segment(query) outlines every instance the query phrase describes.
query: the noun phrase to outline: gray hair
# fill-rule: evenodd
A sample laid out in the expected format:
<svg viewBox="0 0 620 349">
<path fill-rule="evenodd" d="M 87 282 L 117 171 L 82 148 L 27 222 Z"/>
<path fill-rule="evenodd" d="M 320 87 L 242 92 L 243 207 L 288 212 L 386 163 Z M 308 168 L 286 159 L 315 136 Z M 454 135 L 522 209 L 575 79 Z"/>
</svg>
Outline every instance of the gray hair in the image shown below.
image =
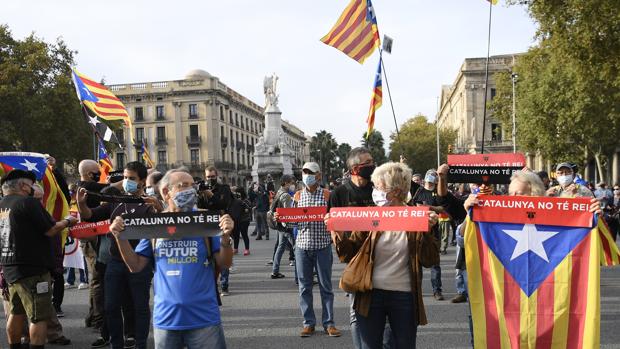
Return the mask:
<svg viewBox="0 0 620 349">
<path fill-rule="evenodd" d="M 511 182 L 516 180 L 528 185 L 531 191 L 531 196 L 546 196 L 546 191 L 543 183 L 539 176 L 535 172 L 527 171 L 517 171 L 512 174 L 511 178 Z"/>
<path fill-rule="evenodd" d="M 371 154 L 370 150 L 368 148 L 362 147 L 356 147 L 349 152 L 346 163 L 349 170 L 353 169 L 353 168 L 361 163 L 360 156 L 364 154 Z"/>
<path fill-rule="evenodd" d="M 3 195 L 8 195 L 11 193 L 19 190 L 19 186 L 23 183 L 24 178 L 18 178 L 14 179 L 8 180 L 6 182 L 2 184 L 2 189 Z"/>
<path fill-rule="evenodd" d="M 160 181 L 159 184 L 159 188 L 160 192 L 163 188 L 167 188 L 169 189 L 171 175 L 175 173 L 185 173 L 189 174 L 190 173 L 186 170 L 182 168 L 176 168 L 178 169 L 174 169 L 167 171 Z"/>
<path fill-rule="evenodd" d="M 406 164 L 395 162 L 388 162 L 376 168 L 372 174 L 371 181 L 376 185 L 380 183 L 384 186 L 387 191 L 395 189 L 400 189 L 401 191 L 399 198 L 405 201 L 410 190 L 412 177 L 412 171 Z"/>
</svg>

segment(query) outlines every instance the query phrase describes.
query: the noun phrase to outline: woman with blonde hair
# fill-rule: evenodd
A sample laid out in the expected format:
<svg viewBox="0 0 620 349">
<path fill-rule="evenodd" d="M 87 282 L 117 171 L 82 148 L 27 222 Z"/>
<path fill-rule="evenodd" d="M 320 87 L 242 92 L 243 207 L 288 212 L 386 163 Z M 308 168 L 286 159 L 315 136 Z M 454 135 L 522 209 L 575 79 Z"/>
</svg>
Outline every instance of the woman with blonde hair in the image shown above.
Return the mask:
<svg viewBox="0 0 620 349">
<path fill-rule="evenodd" d="M 348 262 L 358 254 L 370 253 L 370 263 L 366 266 L 371 268 L 371 291 L 356 292 L 354 308 L 362 339 L 362 348 L 382 348 L 386 316 L 389 321 L 394 340 L 395 348 L 415 348 L 417 326 L 427 324 L 422 294 L 421 281 L 421 268 L 439 264 L 439 251 L 437 241 L 431 234 L 418 232 L 410 233 L 402 231 L 355 231 L 348 236 L 343 232 L 332 232 L 338 254 L 341 261 Z M 376 168 L 370 180 L 374 183 L 373 200 L 377 206 L 405 206 L 410 188 L 412 175 L 411 171 L 405 164 L 390 162 Z M 428 222 L 431 226 L 437 223 L 437 214 L 430 213 Z"/>
</svg>

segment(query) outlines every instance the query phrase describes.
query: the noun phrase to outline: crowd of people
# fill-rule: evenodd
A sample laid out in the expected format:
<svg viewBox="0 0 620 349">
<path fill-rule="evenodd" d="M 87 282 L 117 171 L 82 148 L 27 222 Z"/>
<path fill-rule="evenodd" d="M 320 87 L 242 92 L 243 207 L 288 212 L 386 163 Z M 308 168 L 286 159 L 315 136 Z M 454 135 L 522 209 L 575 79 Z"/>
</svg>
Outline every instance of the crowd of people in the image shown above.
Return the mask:
<svg viewBox="0 0 620 349">
<path fill-rule="evenodd" d="M 1 282 L 10 348 L 43 348 L 46 343 L 66 345 L 71 343 L 62 333 L 62 291 L 66 285 L 63 270 L 62 232 L 78 222 L 110 222 L 109 233 L 79 241 L 88 270 L 89 308 L 84 324 L 99 333 L 91 348 L 146 348 L 152 320 L 155 348 L 226 348 L 225 334 L 220 313 L 221 297 L 229 295 L 230 274 L 234 272 L 234 255 L 250 255 L 250 237 L 261 240 L 275 239 L 268 278 L 277 279 L 287 277 L 279 271 L 286 249 L 298 289 L 301 318 L 300 337 L 312 337 L 319 326 L 330 337 L 342 336 L 334 321 L 334 289 L 332 283 L 334 255 L 353 272 L 371 274 L 370 285 L 351 285 L 348 295 L 351 334 L 354 348 L 415 348 L 417 326 L 427 324 L 422 287 L 422 268 L 429 268 L 434 300 L 444 301 L 440 260 L 450 246 L 456 246 L 456 295 L 450 302 L 461 303 L 468 301 L 462 227 L 470 208 L 478 202 L 480 194 L 573 197 L 592 197 L 591 210 L 606 219 L 615 240 L 619 230 L 620 186 L 616 184 L 611 191 L 603 182 L 592 188 L 577 179 L 577 167 L 570 163 L 557 164 L 553 176 L 524 169 L 513 174 L 510 185 L 493 186 L 482 183 L 448 183 L 448 164 L 429 170 L 423 175 L 413 173 L 404 160 L 376 165 L 368 148 L 354 148 L 346 160 L 348 176 L 340 182 L 325 187 L 320 166 L 315 161 L 303 164 L 301 179 L 286 175 L 279 178 L 279 188 L 270 176 L 258 183 L 249 183 L 247 187 L 230 187 L 222 182 L 215 167 L 207 167 L 204 179 L 192 177 L 186 169 L 181 168 L 162 173 L 148 169 L 140 162 L 128 162 L 121 173 L 102 184 L 99 164 L 93 160 L 83 160 L 78 165 L 79 180 L 69 186 L 58 170 L 53 171 L 60 185 L 66 187 L 66 198 L 75 213 L 60 221 L 53 220 L 41 203 L 43 189 L 37 185 L 34 173 L 17 169 L 10 171 L 1 179 L 0 222 L 0 248 Z M 329 212 L 323 221 L 288 223 L 280 222 L 277 208 L 339 207 L 401 206 L 429 206 L 429 233 L 408 235 L 397 231 L 328 231 Z M 147 215 L 165 212 L 188 212 L 198 210 L 218 211 L 221 236 L 172 239 L 124 239 L 123 215 L 130 213 Z M 319 287 L 322 315 L 318 324 L 313 306 L 313 287 Z M 123 199 L 103 201 L 100 193 Z M 367 263 L 353 263 L 364 255 L 369 256 Z M 255 221 L 255 231 L 249 234 L 251 221 Z M 192 256 L 181 261 L 170 256 Z M 151 286 L 154 294 L 151 309 Z"/>
</svg>

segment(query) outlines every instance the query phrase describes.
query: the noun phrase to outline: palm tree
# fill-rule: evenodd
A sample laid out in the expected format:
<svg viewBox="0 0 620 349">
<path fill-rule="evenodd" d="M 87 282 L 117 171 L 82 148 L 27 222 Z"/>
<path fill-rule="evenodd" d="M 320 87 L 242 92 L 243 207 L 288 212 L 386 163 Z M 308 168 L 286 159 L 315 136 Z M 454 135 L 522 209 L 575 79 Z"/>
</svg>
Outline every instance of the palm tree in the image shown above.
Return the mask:
<svg viewBox="0 0 620 349">
<path fill-rule="evenodd" d="M 372 156 L 374 161 L 378 166 L 386 162 L 387 160 L 384 147 L 384 139 L 381 133 L 377 130 L 373 130 L 367 138 L 365 133 L 362 139 L 362 145 L 370 150 Z"/>
<path fill-rule="evenodd" d="M 310 156 L 318 162 L 324 175 L 323 178 L 323 183 L 326 183 L 332 173 L 332 169 L 337 156 L 336 152 L 338 145 L 332 134 L 324 130 L 323 130 L 316 133 L 316 135 L 312 137 L 310 145 Z"/>
</svg>

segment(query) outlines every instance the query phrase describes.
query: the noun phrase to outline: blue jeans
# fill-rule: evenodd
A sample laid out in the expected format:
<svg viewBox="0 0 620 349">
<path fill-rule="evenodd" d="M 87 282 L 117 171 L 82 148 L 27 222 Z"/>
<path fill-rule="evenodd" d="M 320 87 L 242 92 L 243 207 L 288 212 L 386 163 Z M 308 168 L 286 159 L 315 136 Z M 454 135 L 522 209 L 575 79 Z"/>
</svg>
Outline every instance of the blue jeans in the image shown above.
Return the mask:
<svg viewBox="0 0 620 349">
<path fill-rule="evenodd" d="M 228 269 L 224 269 L 226 270 L 222 270 L 220 276 L 220 283 L 222 291 L 228 291 L 229 281 L 230 270 Z"/>
<path fill-rule="evenodd" d="M 347 296 L 349 300 L 350 309 L 349 307 L 350 315 L 350 325 L 352 337 L 353 344 L 355 349 L 362 349 L 362 342 L 360 330 L 359 330 L 357 321 L 356 312 L 354 308 L 354 303 L 355 295 L 347 293 Z"/>
<path fill-rule="evenodd" d="M 66 282 L 69 284 L 74 285 L 75 281 L 75 269 L 77 268 L 67 268 L 67 275 Z M 83 269 L 79 269 L 80 283 L 87 283 L 88 281 L 88 272 Z M 86 267 L 86 263 L 84 263 L 85 269 Z"/>
<path fill-rule="evenodd" d="M 364 317 L 358 313 L 356 315 L 358 330 L 361 336 L 361 348 L 366 349 L 377 349 L 383 347 L 386 318 L 389 320 L 392 336 L 393 347 L 397 349 L 404 348 L 415 348 L 416 344 L 417 326 L 417 304 L 414 293 L 410 292 L 391 291 L 378 289 L 372 290 L 371 301 L 368 317 Z"/>
<path fill-rule="evenodd" d="M 181 349 L 185 348 L 190 349 L 200 349 L 205 348 L 222 349 L 226 349 L 224 333 L 221 325 L 216 325 L 214 326 L 189 330 L 165 330 L 154 327 L 154 335 L 155 349 Z"/>
<path fill-rule="evenodd" d="M 291 232 L 284 232 L 278 231 L 278 245 L 274 257 L 273 263 L 273 267 L 272 271 L 274 274 L 279 272 L 281 259 L 285 251 L 288 242 L 294 249 L 295 243 L 294 238 Z"/>
<path fill-rule="evenodd" d="M 130 301 L 133 302 L 135 322 L 134 332 L 136 344 L 136 348 L 141 349 L 146 348 L 148 335 L 150 328 L 150 311 L 149 304 L 151 280 L 153 276 L 152 268 L 149 264 L 141 271 L 137 273 L 131 273 L 123 262 L 114 257 L 107 263 L 104 285 L 104 299 L 105 315 L 110 335 L 111 344 L 113 349 L 122 349 L 124 346 L 123 323 L 123 318 L 121 310 L 121 306 L 124 302 L 126 297 L 130 297 Z M 126 285 L 129 285 L 130 294 L 125 293 Z"/>
<path fill-rule="evenodd" d="M 332 289 L 332 273 L 333 257 L 331 245 L 322 249 L 316 250 L 304 250 L 299 248 L 295 248 L 296 268 L 299 282 L 300 304 L 301 311 L 304 318 L 303 325 L 313 327 L 316 325 L 316 319 L 313 307 L 313 272 L 316 267 L 318 277 L 322 308 L 322 324 L 324 328 L 334 326 L 333 308 L 334 300 L 334 295 Z"/>
<path fill-rule="evenodd" d="M 467 296 L 468 295 L 467 290 L 467 271 L 464 269 L 456 269 L 456 274 L 455 278 L 456 288 L 458 294 Z"/>
<path fill-rule="evenodd" d="M 433 293 L 442 292 L 441 269 L 440 264 L 433 266 L 429 269 L 431 269 L 431 283 L 433 291 Z M 437 241 L 441 241 L 441 233 L 439 229 L 435 228 L 434 230 L 433 228 L 433 233 Z"/>
</svg>

